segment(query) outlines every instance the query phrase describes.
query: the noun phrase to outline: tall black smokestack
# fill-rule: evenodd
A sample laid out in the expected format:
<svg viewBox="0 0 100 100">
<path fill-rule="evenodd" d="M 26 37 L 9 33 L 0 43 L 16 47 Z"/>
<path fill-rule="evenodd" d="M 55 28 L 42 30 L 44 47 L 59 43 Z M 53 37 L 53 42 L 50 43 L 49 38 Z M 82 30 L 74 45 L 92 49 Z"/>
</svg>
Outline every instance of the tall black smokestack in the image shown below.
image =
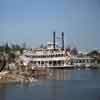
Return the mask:
<svg viewBox="0 0 100 100">
<path fill-rule="evenodd" d="M 64 32 L 62 32 L 62 48 L 64 51 Z"/>
<path fill-rule="evenodd" d="M 53 32 L 53 47 L 55 51 L 55 32 Z"/>
</svg>

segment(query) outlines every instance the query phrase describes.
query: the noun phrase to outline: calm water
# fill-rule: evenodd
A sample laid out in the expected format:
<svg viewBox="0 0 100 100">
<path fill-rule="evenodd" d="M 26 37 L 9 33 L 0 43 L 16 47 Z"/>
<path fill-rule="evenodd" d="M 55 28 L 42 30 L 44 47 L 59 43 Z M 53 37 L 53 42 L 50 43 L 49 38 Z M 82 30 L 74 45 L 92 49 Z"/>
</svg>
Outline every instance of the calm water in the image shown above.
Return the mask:
<svg viewBox="0 0 100 100">
<path fill-rule="evenodd" d="M 49 79 L 45 77 L 46 78 L 41 78 L 40 81 L 36 82 L 32 84 L 21 85 L 15 84 L 4 85 L 0 86 L 0 100 L 100 100 L 100 70 L 53 70 L 49 71 L 51 72 Z"/>
</svg>

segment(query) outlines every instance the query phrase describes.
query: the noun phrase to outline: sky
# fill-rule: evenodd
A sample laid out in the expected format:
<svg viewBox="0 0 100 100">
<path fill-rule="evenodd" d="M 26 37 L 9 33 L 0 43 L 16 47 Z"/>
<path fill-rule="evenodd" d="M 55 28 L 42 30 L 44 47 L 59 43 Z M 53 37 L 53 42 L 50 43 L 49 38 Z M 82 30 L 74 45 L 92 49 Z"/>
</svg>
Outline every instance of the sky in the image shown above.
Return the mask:
<svg viewBox="0 0 100 100">
<path fill-rule="evenodd" d="M 0 0 L 0 43 L 8 42 L 11 43 L 16 43 L 20 44 L 21 43 L 26 42 L 27 45 L 33 47 L 37 47 L 42 44 L 46 44 L 47 41 L 52 41 L 52 34 L 54 30 L 56 33 L 56 37 L 58 37 L 62 34 L 60 33 L 63 32 L 65 33 L 65 47 L 68 47 L 66 46 L 71 45 L 72 47 L 76 47 L 79 49 L 88 50 L 99 49 L 100 47 L 100 43 L 99 45 L 100 39 L 100 0 Z M 57 40 L 58 43 L 61 44 L 60 40 Z"/>
</svg>

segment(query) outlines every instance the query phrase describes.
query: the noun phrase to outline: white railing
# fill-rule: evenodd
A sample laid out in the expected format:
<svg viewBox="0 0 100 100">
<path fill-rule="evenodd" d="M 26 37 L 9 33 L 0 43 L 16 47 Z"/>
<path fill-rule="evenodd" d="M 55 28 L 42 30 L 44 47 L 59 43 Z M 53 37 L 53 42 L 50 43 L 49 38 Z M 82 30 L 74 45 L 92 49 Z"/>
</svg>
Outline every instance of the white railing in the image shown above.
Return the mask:
<svg viewBox="0 0 100 100">
<path fill-rule="evenodd" d="M 33 58 L 33 61 L 57 61 L 62 60 L 66 60 L 66 58 L 64 57 L 55 57 L 51 58 Z"/>
</svg>

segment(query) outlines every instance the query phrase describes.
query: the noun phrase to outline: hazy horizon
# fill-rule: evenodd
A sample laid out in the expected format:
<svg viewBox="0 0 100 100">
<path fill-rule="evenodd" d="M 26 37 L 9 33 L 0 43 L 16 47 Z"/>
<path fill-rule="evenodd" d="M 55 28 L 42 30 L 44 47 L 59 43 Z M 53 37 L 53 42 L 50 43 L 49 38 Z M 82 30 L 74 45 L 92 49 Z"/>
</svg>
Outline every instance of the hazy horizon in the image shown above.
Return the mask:
<svg viewBox="0 0 100 100">
<path fill-rule="evenodd" d="M 13 43 L 17 43 L 19 44 L 24 42 L 29 46 L 33 47 L 37 47 L 42 44 L 46 44 L 47 41 L 52 40 L 52 35 L 53 31 L 56 31 L 58 37 L 62 31 L 63 32 L 65 33 L 65 48 L 67 45 L 71 45 L 72 47 L 76 47 L 79 49 L 90 50 L 99 49 L 100 47 L 99 43 L 100 31 L 100 0 L 0 0 L 0 43 L 6 42 Z"/>
</svg>

